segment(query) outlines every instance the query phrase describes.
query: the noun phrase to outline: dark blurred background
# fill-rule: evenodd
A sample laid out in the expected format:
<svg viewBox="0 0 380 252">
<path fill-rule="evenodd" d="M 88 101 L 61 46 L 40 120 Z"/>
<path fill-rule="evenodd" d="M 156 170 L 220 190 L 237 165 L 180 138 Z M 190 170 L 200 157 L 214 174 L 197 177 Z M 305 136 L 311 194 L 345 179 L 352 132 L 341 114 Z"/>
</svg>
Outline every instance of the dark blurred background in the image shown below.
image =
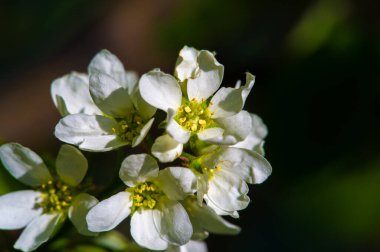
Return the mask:
<svg viewBox="0 0 380 252">
<path fill-rule="evenodd" d="M 232 85 L 248 71 L 256 75 L 256 83 L 245 108 L 261 116 L 270 130 L 265 145 L 267 158 L 273 166 L 273 174 L 264 184 L 249 187 L 252 204 L 241 213 L 241 219 L 231 220 L 242 227 L 241 235 L 233 237 L 211 235 L 207 242 L 210 251 L 380 251 L 380 32 L 379 3 L 373 0 L 352 1 L 334 0 L 301 1 L 259 0 L 236 0 L 232 1 L 206 0 L 179 1 L 171 0 L 150 1 L 146 0 L 115 1 L 81 0 L 50 1 L 46 0 L 25 1 L 3 0 L 0 4 L 0 136 L 2 141 L 16 141 L 40 153 L 51 152 L 55 155 L 59 143 L 52 133 L 59 116 L 50 99 L 50 84 L 52 80 L 73 70 L 85 72 L 90 59 L 101 49 L 106 48 L 118 56 L 128 69 L 136 70 L 141 74 L 156 67 L 172 74 L 179 50 L 185 45 L 217 52 L 217 58 L 225 67 L 224 85 Z M 19 186 L 2 168 L 0 172 L 0 195 Z M 18 233 L 0 231 L 0 244 L 5 252 L 13 242 Z"/>
</svg>

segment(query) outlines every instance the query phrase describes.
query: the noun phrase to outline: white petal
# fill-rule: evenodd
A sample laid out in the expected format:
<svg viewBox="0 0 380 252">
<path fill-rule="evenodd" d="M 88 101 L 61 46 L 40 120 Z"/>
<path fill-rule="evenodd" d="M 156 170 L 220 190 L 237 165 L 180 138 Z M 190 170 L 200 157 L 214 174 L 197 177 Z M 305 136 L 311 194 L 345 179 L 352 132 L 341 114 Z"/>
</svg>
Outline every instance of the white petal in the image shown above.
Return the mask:
<svg viewBox="0 0 380 252">
<path fill-rule="evenodd" d="M 134 71 L 126 71 L 124 75 L 125 83 L 128 84 L 124 87 L 128 89 L 130 95 L 131 95 L 136 91 L 134 90 L 138 90 L 138 82 L 139 78 L 138 74 Z"/>
<path fill-rule="evenodd" d="M 191 240 L 186 244 L 184 245 L 179 247 L 179 252 L 206 252 L 208 251 L 206 243 L 202 241 L 195 241 Z"/>
<path fill-rule="evenodd" d="M 153 218 L 153 213 L 159 211 L 155 209 L 152 210 L 148 209 L 146 210 L 136 211 L 131 218 L 131 234 L 133 238 L 140 246 L 145 247 L 149 249 L 156 250 L 165 250 L 168 246 L 168 242 L 162 239 L 155 226 Z"/>
<path fill-rule="evenodd" d="M 208 199 L 207 195 L 206 194 L 205 199 L 207 203 L 207 206 L 214 210 L 216 214 L 221 216 L 225 215 L 229 215 L 231 217 L 235 218 L 239 218 L 239 213 L 236 211 L 229 211 L 221 209 L 218 205 L 214 204 L 213 202 Z"/>
<path fill-rule="evenodd" d="M 133 139 L 132 144 L 131 146 L 134 147 L 140 144 L 146 136 L 148 133 L 154 121 L 154 118 L 151 118 L 143 127 L 141 130 L 139 135 Z"/>
<path fill-rule="evenodd" d="M 11 174 L 14 177 L 25 184 L 32 186 L 37 186 L 42 184 L 52 179 L 50 173 L 45 165 L 43 161 L 36 153 L 29 149 L 17 143 L 10 143 L 0 146 L 0 158 L 4 166 Z"/>
<path fill-rule="evenodd" d="M 157 179 L 160 187 L 169 198 L 173 200 L 183 200 L 186 196 L 191 195 L 195 192 L 196 188 L 196 177 L 193 172 L 189 169 L 184 167 L 169 167 L 160 171 Z"/>
<path fill-rule="evenodd" d="M 247 207 L 250 201 L 247 195 L 248 191 L 248 187 L 246 183 L 238 176 L 222 169 L 214 172 L 214 176 L 209 182 L 209 188 L 206 199 L 206 202 L 210 201 L 214 203 L 217 207 L 225 211 L 236 211 L 241 210 Z"/>
<path fill-rule="evenodd" d="M 255 81 L 255 76 L 247 72 L 246 75 L 246 82 L 242 90 L 242 95 L 243 101 L 245 104 L 246 99 L 254 85 Z"/>
<path fill-rule="evenodd" d="M 36 218 L 31 222 L 28 225 L 23 231 L 18 239 L 15 244 L 13 248 L 25 251 L 32 251 L 38 248 L 42 244 L 46 242 L 53 234 L 56 229 L 58 224 L 62 221 L 63 216 L 59 213 L 54 213 L 50 214 L 44 214 Z"/>
<path fill-rule="evenodd" d="M 212 118 L 215 118 L 226 117 L 234 115 L 242 110 L 243 106 L 243 101 L 241 91 L 241 89 L 229 88 L 222 87 L 218 91 L 213 97 L 210 102 L 210 104 L 209 109 L 212 114 Z"/>
<path fill-rule="evenodd" d="M 97 234 L 90 231 L 89 231 L 87 222 L 86 221 L 86 216 L 91 208 L 98 204 L 98 200 L 94 197 L 86 193 L 81 193 L 75 197 L 69 209 L 68 214 L 69 218 L 80 234 L 88 236 L 96 235 Z"/>
<path fill-rule="evenodd" d="M 216 214 L 211 208 L 205 205 L 200 206 L 197 201 L 192 199 L 189 199 L 185 201 L 186 208 L 189 214 L 190 219 L 193 224 L 196 223 L 201 226 L 205 230 L 217 234 L 230 234 L 228 235 L 237 234 L 241 231 L 239 227 L 228 222 L 221 217 Z"/>
<path fill-rule="evenodd" d="M 118 82 L 108 75 L 100 73 L 95 73 L 90 75 L 90 93 L 94 101 L 99 108 L 106 114 L 112 116 L 116 118 L 122 118 L 128 115 L 131 111 L 133 107 L 132 101 L 130 97 L 127 89 L 123 87 L 121 83 Z"/>
<path fill-rule="evenodd" d="M 72 146 L 68 145 L 62 145 L 59 151 L 56 161 L 56 169 L 58 174 L 63 181 L 71 186 L 77 186 L 83 179 L 86 174 L 88 167 L 87 159 L 84 156 L 79 150 Z"/>
<path fill-rule="evenodd" d="M 252 178 L 251 180 L 252 176 L 246 176 L 240 175 L 244 180 L 245 178 L 248 183 L 259 184 L 263 182 L 270 176 L 272 172 L 272 168 L 270 164 L 263 156 L 256 152 L 250 150 L 250 154 L 254 157 L 252 164 L 253 168 L 253 180 Z"/>
<path fill-rule="evenodd" d="M 167 123 L 166 130 L 169 135 L 176 141 L 183 144 L 187 143 L 188 139 L 189 140 L 191 133 L 187 130 L 185 129 L 176 122 L 174 118 L 175 114 L 175 112 L 173 109 L 169 109 L 167 112 Z"/>
<path fill-rule="evenodd" d="M 259 147 L 263 141 L 263 139 L 267 136 L 268 132 L 266 125 L 265 125 L 260 117 L 254 114 L 250 114 L 251 120 L 251 130 L 248 136 L 242 141 L 241 141 L 231 147 L 241 148 L 251 150 L 255 150 L 256 147 Z"/>
<path fill-rule="evenodd" d="M 194 240 L 204 240 L 208 238 L 210 233 L 205 230 L 203 228 L 200 224 L 200 223 L 192 221 L 192 219 L 190 215 L 189 214 L 190 221 L 191 219 L 193 229 L 193 233 L 191 239 Z"/>
<path fill-rule="evenodd" d="M 74 115 L 69 115 L 60 120 L 55 129 L 55 136 L 62 141 L 71 144 L 79 146 L 80 149 L 90 151 L 107 151 L 126 145 L 127 143 L 119 138 L 113 133 L 112 128 L 116 128 L 119 126 L 115 121 L 103 116 L 93 115 L 76 114 Z"/>
<path fill-rule="evenodd" d="M 176 201 L 171 200 L 163 198 L 161 198 L 160 201 L 159 211 L 153 212 L 154 223 L 162 239 L 167 241 L 173 245 L 180 246 L 186 244 L 190 240 L 193 231 L 192 226 L 186 211 L 181 204 Z"/>
<path fill-rule="evenodd" d="M 212 113 L 213 113 L 212 118 L 217 118 L 228 117 L 234 115 L 239 112 L 240 112 L 244 105 L 245 101 L 253 86 L 255 77 L 249 73 L 247 73 L 247 78 L 246 83 L 243 87 L 235 88 L 222 88 L 215 94 L 211 100 L 209 108 Z"/>
<path fill-rule="evenodd" d="M 222 128 L 214 127 L 213 128 L 209 128 L 202 131 L 197 134 L 198 138 L 201 140 L 205 141 L 214 139 L 218 139 L 222 137 L 223 135 L 224 130 Z"/>
<path fill-rule="evenodd" d="M 124 183 L 130 187 L 132 187 L 139 183 L 143 182 L 150 178 L 158 177 L 159 168 L 157 163 L 155 159 L 151 156 L 147 154 L 134 154 L 136 155 L 131 155 L 124 159 L 121 166 L 119 173 L 120 178 Z"/>
<path fill-rule="evenodd" d="M 122 191 L 100 202 L 89 211 L 86 217 L 86 220 L 88 225 L 88 229 L 93 232 L 102 232 L 111 230 L 121 223 L 124 219 L 128 217 L 131 211 L 132 200 L 130 202 L 130 192 Z"/>
<path fill-rule="evenodd" d="M 208 167 L 214 167 L 218 165 L 224 170 L 226 170 L 239 177 L 249 183 L 254 184 L 261 183 L 266 180 L 272 171 L 271 165 L 269 163 L 265 158 L 256 152 L 243 149 L 234 148 L 222 148 L 214 153 L 204 158 L 204 164 Z"/>
<path fill-rule="evenodd" d="M 263 156 L 265 156 L 265 152 L 264 147 L 265 141 L 262 141 L 262 142 L 254 147 L 253 151 L 254 151 Z"/>
<path fill-rule="evenodd" d="M 19 191 L 10 193 L 0 196 L 0 229 L 12 230 L 13 229 L 19 229 L 24 227 L 31 221 L 42 213 L 42 208 L 37 207 L 37 203 L 41 197 L 41 193 L 36 191 L 28 190 Z"/>
<path fill-rule="evenodd" d="M 179 143 L 167 134 L 166 134 L 157 138 L 152 146 L 152 151 L 151 149 L 153 156 L 154 156 L 159 159 L 159 161 L 163 163 L 175 161 L 174 160 L 181 155 L 183 148 L 183 144 Z"/>
<path fill-rule="evenodd" d="M 175 76 L 182 82 L 186 79 L 193 78 L 195 77 L 197 73 L 199 68 L 198 67 L 197 59 L 199 52 L 199 51 L 194 48 L 185 46 L 184 47 L 180 52 L 176 63 L 175 72 Z"/>
<path fill-rule="evenodd" d="M 176 110 L 180 106 L 182 98 L 182 93 L 179 84 L 173 76 L 164 73 L 158 70 L 154 70 L 147 73 L 142 76 L 139 82 L 139 88 L 141 95 L 146 102 L 155 107 L 164 111 L 166 111 L 170 108 Z"/>
<path fill-rule="evenodd" d="M 197 174 L 197 198 L 198 204 L 202 205 L 203 204 L 203 200 L 208 191 L 209 185 L 209 176 L 205 173 L 203 174 Z"/>
<path fill-rule="evenodd" d="M 199 73 L 197 77 L 188 79 L 187 86 L 187 91 L 189 100 L 195 99 L 199 101 L 206 100 L 218 89 L 221 84 L 223 78 L 224 68 L 215 58 L 213 54 L 207 51 L 201 50 L 198 56 L 197 61 L 199 68 Z"/>
<path fill-rule="evenodd" d="M 66 75 L 53 81 L 51 85 L 51 95 L 54 103 L 61 115 L 64 116 L 70 114 L 82 113 L 89 114 L 99 114 L 103 113 L 97 108 L 90 95 L 89 90 L 89 82 L 87 74 L 82 74 L 75 72 L 71 73 Z"/>
<path fill-rule="evenodd" d="M 139 115 L 145 120 L 150 118 L 155 114 L 157 109 L 156 108 L 152 106 L 143 99 L 140 92 L 138 88 L 136 88 L 134 92 L 130 96 L 135 107 Z"/>
<path fill-rule="evenodd" d="M 228 117 L 215 119 L 215 121 L 220 127 L 224 129 L 223 135 L 222 137 L 218 137 L 207 139 L 207 141 L 212 143 L 219 144 L 231 145 L 243 140 L 247 137 L 251 130 L 251 118 L 248 112 L 243 110 L 235 115 Z"/>
<path fill-rule="evenodd" d="M 88 70 L 89 74 L 100 73 L 108 74 L 110 76 L 119 83 L 123 84 L 127 81 L 125 81 L 126 77 L 124 67 L 120 60 L 113 54 L 111 53 L 107 50 L 102 50 L 93 58 L 88 67 Z"/>
</svg>

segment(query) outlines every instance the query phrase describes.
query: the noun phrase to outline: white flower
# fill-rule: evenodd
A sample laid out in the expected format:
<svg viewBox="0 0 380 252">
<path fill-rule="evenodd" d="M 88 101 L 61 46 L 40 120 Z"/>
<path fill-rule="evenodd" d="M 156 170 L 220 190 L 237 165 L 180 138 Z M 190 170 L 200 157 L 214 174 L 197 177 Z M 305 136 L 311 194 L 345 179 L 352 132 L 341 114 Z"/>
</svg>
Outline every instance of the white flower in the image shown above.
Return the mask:
<svg viewBox="0 0 380 252">
<path fill-rule="evenodd" d="M 154 158 L 146 154 L 141 154 L 137 155 L 130 155 L 123 161 L 119 174 L 122 180 L 129 188 L 114 195 L 109 198 L 102 201 L 90 210 L 86 218 L 90 230 L 97 232 L 108 231 L 114 228 L 131 214 L 131 234 L 135 241 L 141 246 L 155 250 L 164 250 L 170 245 L 180 246 L 186 244 L 190 239 L 192 235 L 192 226 L 186 211 L 178 201 L 195 192 L 196 179 L 193 173 L 188 169 L 180 167 L 170 167 L 160 171 L 158 166 Z"/>
<path fill-rule="evenodd" d="M 184 59 L 178 61 L 176 71 L 178 80 L 172 76 L 164 73 L 156 69 L 145 74 L 141 78 L 139 82 L 140 90 L 142 96 L 148 103 L 157 108 L 167 112 L 167 122 L 166 129 L 167 133 L 179 143 L 184 144 L 188 142 L 189 138 L 193 135 L 197 135 L 199 139 L 210 142 L 221 144 L 234 144 L 244 139 L 249 133 L 249 124 L 244 123 L 246 114 L 240 114 L 245 102 L 246 97 L 250 91 L 254 83 L 254 76 L 248 73 L 246 77 L 246 83 L 243 87 L 237 88 L 219 88 L 222 82 L 224 67 L 217 61 L 212 53 L 204 50 L 198 51 L 192 48 L 185 47 L 179 54 Z M 237 120 L 231 120 L 229 117 L 238 114 Z"/>
<path fill-rule="evenodd" d="M 58 139 L 65 142 L 76 145 L 81 149 L 91 151 L 108 151 L 126 145 L 131 145 L 134 147 L 141 143 L 152 125 L 154 119 L 152 117 L 155 113 L 156 109 L 145 102 L 141 97 L 137 83 L 138 76 L 134 73 L 125 71 L 123 65 L 117 57 L 106 50 L 102 50 L 93 58 L 88 68 L 89 76 L 84 74 L 72 73 L 56 80 L 52 83 L 51 90 L 51 94 L 55 105 L 64 118 L 60 120 L 55 129 L 55 134 Z"/>
<path fill-rule="evenodd" d="M 247 134 L 245 138 L 233 145 L 229 145 L 232 147 L 255 151 L 264 156 L 264 138 L 268 135 L 268 130 L 260 117 L 244 110 L 243 110 L 236 114 L 224 119 L 226 121 L 231 122 L 231 126 L 234 123 L 245 126 L 240 127 L 241 136 Z M 183 148 L 183 144 L 179 143 L 169 135 L 166 134 L 157 138 L 152 146 L 152 154 L 162 162 L 171 162 L 181 155 Z M 219 146 L 208 143 L 206 144 L 198 140 L 193 142 L 191 148 L 193 153 L 202 154 L 208 153 Z M 232 127 L 230 130 L 231 132 L 238 127 Z M 240 132 L 236 129 L 236 133 Z"/>
<path fill-rule="evenodd" d="M 94 233 L 88 231 L 85 217 L 89 209 L 98 202 L 95 198 L 85 193 L 77 193 L 77 187 L 84 177 L 87 171 L 87 161 L 83 155 L 74 147 L 67 145 L 63 145 L 60 150 L 56 162 L 56 170 L 59 178 L 54 180 L 48 169 L 40 157 L 31 150 L 16 143 L 3 144 L 0 148 L 0 158 L 4 166 L 10 173 L 14 177 L 23 183 L 32 187 L 34 190 L 24 190 L 5 194 L 0 197 L 0 229 L 5 229 L 9 230 L 16 229 L 25 228 L 16 242 L 14 247 L 23 251 L 31 251 L 37 249 L 40 245 L 48 240 L 59 226 L 68 216 L 79 232 L 85 235 L 93 235 Z"/>
<path fill-rule="evenodd" d="M 247 183 L 254 184 L 263 183 L 271 173 L 272 169 L 268 161 L 261 155 L 253 151 L 229 147 L 221 147 L 210 153 L 193 160 L 190 166 L 197 176 L 197 195 L 199 204 L 204 199 L 209 207 L 213 209 L 218 215 L 229 215 L 233 217 L 239 217 L 237 211 L 246 208 L 250 200 L 247 195 L 248 191 Z"/>
</svg>

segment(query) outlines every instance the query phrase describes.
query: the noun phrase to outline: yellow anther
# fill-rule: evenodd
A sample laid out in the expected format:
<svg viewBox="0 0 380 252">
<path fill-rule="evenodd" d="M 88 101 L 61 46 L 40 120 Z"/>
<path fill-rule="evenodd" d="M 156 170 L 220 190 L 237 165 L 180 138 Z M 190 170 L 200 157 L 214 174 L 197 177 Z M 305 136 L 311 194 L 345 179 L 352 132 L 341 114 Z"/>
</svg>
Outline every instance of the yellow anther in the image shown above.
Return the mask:
<svg viewBox="0 0 380 252">
<path fill-rule="evenodd" d="M 206 101 L 199 102 L 195 99 L 193 99 L 189 101 L 187 100 L 183 100 L 181 105 L 176 114 L 174 118 L 182 127 L 191 132 L 196 133 L 207 128 L 216 125 L 211 118 L 209 109 L 208 109 Z"/>
<path fill-rule="evenodd" d="M 178 122 L 183 123 L 187 120 L 186 117 L 183 117 L 178 120 L 180 121 Z"/>
<path fill-rule="evenodd" d="M 128 144 L 132 144 L 133 140 L 136 136 L 139 136 L 142 129 L 144 125 L 144 122 L 141 117 L 137 115 L 135 111 L 134 110 L 123 119 L 121 120 L 116 120 L 119 126 L 112 128 L 112 133 L 116 135 L 123 140 Z"/>
<path fill-rule="evenodd" d="M 191 129 L 192 131 L 196 131 L 198 127 L 197 128 L 197 124 L 192 124 Z"/>
<path fill-rule="evenodd" d="M 157 201 L 161 194 L 161 192 L 157 191 L 157 187 L 151 182 L 147 182 L 139 184 L 136 187 L 132 188 L 132 193 L 131 198 L 133 202 L 132 209 L 132 213 L 138 209 L 140 207 L 148 208 L 153 209 L 155 206 Z"/>
<path fill-rule="evenodd" d="M 62 183 L 63 182 L 58 182 L 54 183 L 53 181 L 48 181 L 47 184 L 43 184 L 39 189 L 40 190 L 42 194 L 40 203 L 39 201 L 39 206 L 43 208 L 45 213 L 47 213 L 55 211 L 62 211 L 69 207 L 71 204 L 72 199 L 71 194 L 71 190 L 69 186 Z"/>
<path fill-rule="evenodd" d="M 148 207 L 152 209 L 153 209 L 156 204 L 156 201 L 152 199 L 148 201 Z"/>
</svg>

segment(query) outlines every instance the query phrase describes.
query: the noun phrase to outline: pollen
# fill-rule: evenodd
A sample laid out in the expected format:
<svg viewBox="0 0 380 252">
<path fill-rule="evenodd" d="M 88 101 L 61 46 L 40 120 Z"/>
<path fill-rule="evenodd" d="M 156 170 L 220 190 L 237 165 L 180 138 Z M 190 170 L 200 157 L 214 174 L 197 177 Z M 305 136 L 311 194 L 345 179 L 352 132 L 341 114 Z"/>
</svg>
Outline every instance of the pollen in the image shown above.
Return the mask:
<svg viewBox="0 0 380 252">
<path fill-rule="evenodd" d="M 198 127 L 197 128 L 197 124 L 193 123 L 195 124 L 192 124 L 191 129 L 192 131 L 196 131 Z"/>
<path fill-rule="evenodd" d="M 198 161 L 200 160 L 194 160 L 188 167 L 193 170 L 196 174 L 201 174 L 209 181 L 214 178 L 216 172 L 220 171 L 222 169 L 220 165 L 218 164 L 214 167 L 210 167 L 206 166 L 201 162 Z"/>
<path fill-rule="evenodd" d="M 154 209 L 158 203 L 159 199 L 163 194 L 162 193 L 156 185 L 152 182 L 145 182 L 139 184 L 132 188 L 128 188 L 127 191 L 131 192 L 132 208 L 132 214 L 137 210 L 140 208 L 147 209 Z"/>
<path fill-rule="evenodd" d="M 43 208 L 44 213 L 58 212 L 67 210 L 70 205 L 71 205 L 72 201 L 72 191 L 71 187 L 59 181 L 55 182 L 49 180 L 48 182 L 41 185 L 37 190 L 42 193 L 41 201 L 39 202 L 39 206 Z"/>
<path fill-rule="evenodd" d="M 197 133 L 207 128 L 216 126 L 215 122 L 211 118 L 211 114 L 208 108 L 207 101 L 202 100 L 200 103 L 195 98 L 190 101 L 186 99 L 183 99 L 182 104 L 178 109 L 175 117 L 174 118 L 182 127 L 189 131 L 193 133 Z"/>
<path fill-rule="evenodd" d="M 133 140 L 139 135 L 144 125 L 144 122 L 141 117 L 134 112 L 131 115 L 123 119 L 119 119 L 117 127 L 114 127 L 111 129 L 113 134 L 115 134 L 123 140 L 127 142 L 128 144 L 132 144 Z"/>
</svg>

